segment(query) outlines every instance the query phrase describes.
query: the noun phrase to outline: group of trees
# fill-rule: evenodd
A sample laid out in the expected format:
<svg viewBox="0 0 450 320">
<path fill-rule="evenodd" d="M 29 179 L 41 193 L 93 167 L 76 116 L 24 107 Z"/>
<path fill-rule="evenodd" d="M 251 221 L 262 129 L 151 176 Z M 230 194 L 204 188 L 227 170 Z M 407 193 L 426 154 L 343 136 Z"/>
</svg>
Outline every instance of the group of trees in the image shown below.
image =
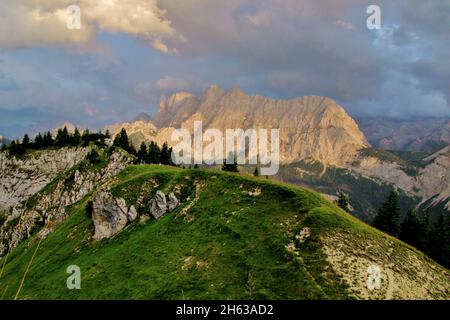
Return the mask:
<svg viewBox="0 0 450 320">
<path fill-rule="evenodd" d="M 167 143 L 164 143 L 161 148 L 156 142 L 152 141 L 150 143 L 148 146 L 145 142 L 142 142 L 138 151 L 134 147 L 130 141 L 126 131 L 123 127 L 120 132 L 116 136 L 113 142 L 113 146 L 122 148 L 131 154 L 135 155 L 137 158 L 137 163 L 142 164 L 154 164 L 173 165 L 171 156 L 172 152 L 172 148 L 169 148 Z"/>
<path fill-rule="evenodd" d="M 92 142 L 98 145 L 105 145 L 105 139 L 110 138 L 109 132 L 103 133 L 100 131 L 97 133 L 91 133 L 87 128 L 81 135 L 77 128 L 75 128 L 73 133 L 70 133 L 66 127 L 58 129 L 55 139 L 54 139 L 50 131 L 43 133 L 39 132 L 33 139 L 30 139 L 29 135 L 25 134 L 22 140 L 14 140 L 8 145 L 2 145 L 2 151 L 8 151 L 12 155 L 21 155 L 30 149 L 36 150 L 45 149 L 50 147 L 87 146 Z"/>
<path fill-rule="evenodd" d="M 393 190 L 389 195 L 387 200 L 382 205 L 378 211 L 378 213 L 373 222 L 373 226 L 413 246 L 426 253 L 436 261 L 447 267 L 450 267 L 450 213 L 441 213 L 436 223 L 431 223 L 427 211 L 421 218 L 415 209 L 409 210 L 402 222 L 401 219 L 401 211 L 397 193 Z"/>
</svg>

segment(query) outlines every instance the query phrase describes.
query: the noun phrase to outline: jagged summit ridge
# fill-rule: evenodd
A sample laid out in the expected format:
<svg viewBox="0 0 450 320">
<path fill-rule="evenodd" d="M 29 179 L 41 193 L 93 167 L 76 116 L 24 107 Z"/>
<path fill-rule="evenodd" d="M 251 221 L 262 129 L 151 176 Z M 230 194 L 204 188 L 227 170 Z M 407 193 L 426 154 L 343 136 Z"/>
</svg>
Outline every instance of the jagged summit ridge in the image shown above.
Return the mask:
<svg viewBox="0 0 450 320">
<path fill-rule="evenodd" d="M 284 162 L 292 162 L 307 158 L 318 160 L 326 164 L 339 165 L 352 161 L 358 150 L 369 145 L 365 136 L 359 129 L 355 121 L 333 99 L 317 96 L 308 96 L 285 100 L 274 99 L 258 95 L 249 95 L 236 88 L 226 91 L 217 86 L 210 86 L 201 95 L 197 96 L 184 92 L 174 94 L 161 103 L 161 107 L 154 119 L 155 125 L 159 128 L 193 128 L 193 121 L 201 120 L 205 129 L 210 128 L 222 130 L 238 128 L 246 129 L 251 128 L 280 128 L 280 160 Z"/>
</svg>

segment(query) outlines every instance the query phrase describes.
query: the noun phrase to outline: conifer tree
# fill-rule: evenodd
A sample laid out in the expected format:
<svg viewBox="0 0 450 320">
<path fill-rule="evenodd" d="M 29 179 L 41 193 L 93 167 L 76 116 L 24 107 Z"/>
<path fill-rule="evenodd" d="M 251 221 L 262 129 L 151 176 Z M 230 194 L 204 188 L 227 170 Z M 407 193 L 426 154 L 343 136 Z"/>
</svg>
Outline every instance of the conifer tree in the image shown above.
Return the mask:
<svg viewBox="0 0 450 320">
<path fill-rule="evenodd" d="M 89 129 L 85 129 L 83 132 L 82 136 L 81 137 L 82 142 L 82 146 L 85 147 L 89 146 L 90 138 L 90 134 Z"/>
<path fill-rule="evenodd" d="M 50 131 L 48 131 L 44 134 L 43 141 L 43 147 L 48 147 L 53 146 L 54 142 L 52 135 Z"/>
<path fill-rule="evenodd" d="M 68 145 L 70 142 L 70 136 L 68 132 L 66 125 L 63 129 L 58 129 L 57 135 L 55 141 L 55 145 L 59 147 L 63 147 Z"/>
<path fill-rule="evenodd" d="M 171 165 L 172 163 L 171 157 L 171 153 L 167 143 L 165 142 L 164 141 L 160 154 L 160 160 L 161 164 L 166 165 Z"/>
<path fill-rule="evenodd" d="M 160 162 L 161 151 L 158 145 L 153 141 L 151 141 L 148 152 L 148 155 L 149 163 L 154 164 L 159 164 Z"/>
<path fill-rule="evenodd" d="M 140 146 L 140 148 L 137 154 L 138 160 L 137 158 L 138 163 L 146 163 L 148 156 L 147 146 L 146 146 L 145 142 L 142 142 Z"/>
<path fill-rule="evenodd" d="M 351 211 L 350 208 L 349 199 L 348 195 L 341 191 L 338 191 L 338 198 L 336 201 L 336 203 L 340 208 L 349 213 Z"/>
<path fill-rule="evenodd" d="M 120 132 L 116 136 L 113 143 L 114 146 L 119 147 L 129 152 L 132 151 L 130 147 L 130 144 L 126 130 L 123 127 Z"/>
<path fill-rule="evenodd" d="M 401 226 L 401 231 L 398 237 L 403 241 L 421 250 L 423 250 L 425 246 L 426 237 L 425 230 L 423 224 L 416 211 L 417 210 L 409 210 Z"/>
<path fill-rule="evenodd" d="M 28 147 L 30 142 L 30 138 L 29 138 L 28 134 L 25 134 L 22 140 L 22 142 L 23 148 L 27 148 Z"/>
<path fill-rule="evenodd" d="M 255 177 L 259 177 L 260 175 L 260 171 L 259 166 L 256 166 L 253 174 Z"/>
<path fill-rule="evenodd" d="M 34 139 L 34 145 L 36 149 L 39 149 L 43 147 L 44 143 L 42 134 L 39 132 Z"/>
<path fill-rule="evenodd" d="M 375 218 L 373 222 L 373 226 L 393 236 L 398 236 L 400 229 L 400 208 L 398 200 L 398 196 L 395 191 L 391 191 L 386 202 L 382 205 L 378 211 L 378 215 Z"/>
<path fill-rule="evenodd" d="M 436 261 L 448 268 L 450 267 L 450 218 L 448 212 L 444 213 L 441 213 L 436 224 L 434 226 L 430 241 L 430 256 Z"/>
<path fill-rule="evenodd" d="M 74 131 L 74 132 L 71 138 L 71 145 L 74 146 L 79 146 L 81 142 L 81 136 L 78 129 L 76 127 Z"/>
</svg>

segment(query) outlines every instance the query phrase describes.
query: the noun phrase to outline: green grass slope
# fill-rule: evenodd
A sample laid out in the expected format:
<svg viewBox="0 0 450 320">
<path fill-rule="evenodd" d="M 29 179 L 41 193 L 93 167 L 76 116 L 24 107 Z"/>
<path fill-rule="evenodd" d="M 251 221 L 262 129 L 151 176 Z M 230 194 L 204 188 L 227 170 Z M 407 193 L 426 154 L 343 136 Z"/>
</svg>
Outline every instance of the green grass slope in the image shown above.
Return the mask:
<svg viewBox="0 0 450 320">
<path fill-rule="evenodd" d="M 114 237 L 97 242 L 92 241 L 93 223 L 86 213 L 86 204 L 95 196 L 93 192 L 67 210 L 69 216 L 54 228 L 53 232 L 41 241 L 36 234 L 0 260 L 0 299 L 299 299 L 363 299 L 448 298 L 450 291 L 449 275 L 447 271 L 414 249 L 370 227 L 342 211 L 316 193 L 305 189 L 240 175 L 200 170 L 188 170 L 159 166 L 131 166 L 110 181 L 113 195 L 126 199 L 127 206 L 135 205 L 141 217 Z M 148 203 L 157 190 L 174 193 L 183 201 L 179 207 L 159 220 L 147 219 Z M 70 290 L 66 287 L 67 269 L 69 265 L 78 265 L 81 269 L 81 290 Z M 374 264 L 381 268 L 381 287 L 375 291 L 367 289 L 368 267 Z"/>
</svg>

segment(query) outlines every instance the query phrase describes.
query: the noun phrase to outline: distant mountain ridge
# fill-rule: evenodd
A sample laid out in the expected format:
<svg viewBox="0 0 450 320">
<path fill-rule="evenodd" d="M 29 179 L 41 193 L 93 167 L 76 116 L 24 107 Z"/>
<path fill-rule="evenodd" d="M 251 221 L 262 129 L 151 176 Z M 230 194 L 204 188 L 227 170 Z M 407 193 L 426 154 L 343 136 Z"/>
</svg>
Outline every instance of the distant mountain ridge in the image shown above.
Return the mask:
<svg viewBox="0 0 450 320">
<path fill-rule="evenodd" d="M 325 188 L 324 192 L 334 192 L 338 189 L 348 190 L 361 205 L 355 204 L 356 208 L 365 212 L 355 212 L 358 216 L 370 221 L 382 199 L 366 194 L 367 198 L 357 199 L 361 191 L 361 181 L 371 182 L 371 186 L 365 185 L 374 192 L 385 184 L 400 188 L 410 200 L 408 205 L 419 204 L 435 205 L 440 201 L 439 206 L 450 209 L 450 195 L 447 190 L 450 185 L 450 160 L 443 154 L 427 161 L 422 158 L 416 161 L 406 160 L 390 152 L 373 149 L 367 138 L 355 120 L 347 114 L 345 109 L 329 98 L 314 96 L 301 97 L 288 100 L 278 100 L 256 95 L 249 95 L 236 88 L 226 91 L 217 86 L 211 86 L 198 96 L 185 92 L 178 92 L 161 101 L 159 111 L 152 119 L 147 115 L 139 115 L 134 122 L 123 122 L 107 127 L 114 136 L 124 127 L 136 147 L 143 141 L 155 141 L 160 145 L 166 141 L 172 146 L 171 133 L 177 128 L 186 128 L 193 132 L 193 121 L 202 120 L 204 129 L 213 128 L 222 130 L 237 128 L 280 128 L 280 158 L 282 165 L 293 168 L 281 171 L 277 178 L 282 180 L 313 187 L 318 190 L 322 188 L 326 179 L 329 186 L 333 185 L 334 191 Z M 359 122 L 370 137 L 388 135 L 397 130 L 399 137 L 400 144 L 410 144 L 417 140 L 417 136 L 445 137 L 445 122 L 437 124 L 430 119 L 422 128 L 418 122 L 403 123 L 396 126 L 391 122 Z M 340 182 L 330 180 L 330 173 L 325 174 L 328 169 L 341 171 Z M 305 183 L 305 174 L 315 180 L 313 184 Z M 309 171 L 310 166 L 322 169 Z M 436 144 L 432 150 L 444 147 Z M 388 191 L 389 187 L 383 188 L 384 193 Z M 441 127 L 442 133 L 436 134 Z"/>
<path fill-rule="evenodd" d="M 404 121 L 392 119 L 382 118 L 367 118 L 357 119 L 358 124 L 369 140 L 375 147 L 387 150 L 424 151 L 436 151 L 446 145 L 450 144 L 450 119 L 446 120 L 439 118 L 428 118 Z"/>
<path fill-rule="evenodd" d="M 328 165 L 342 165 L 352 161 L 360 149 L 370 146 L 365 137 L 354 120 L 346 113 L 344 109 L 331 99 L 317 96 L 302 97 L 289 100 L 278 100 L 256 95 L 248 95 L 236 88 L 226 91 L 216 86 L 211 86 L 198 97 L 186 92 L 175 93 L 161 102 L 159 111 L 150 123 L 148 117 L 137 117 L 138 121 L 121 123 L 108 127 L 113 134 L 117 133 L 123 126 L 133 138 L 135 143 L 138 137 L 155 140 L 159 143 L 167 142 L 171 144 L 170 134 L 177 128 L 186 128 L 192 131 L 194 121 L 202 120 L 204 129 L 212 128 L 222 130 L 239 128 L 246 129 L 251 128 L 280 129 L 280 161 L 286 163 L 303 159 L 310 159 L 319 161 Z"/>
</svg>

